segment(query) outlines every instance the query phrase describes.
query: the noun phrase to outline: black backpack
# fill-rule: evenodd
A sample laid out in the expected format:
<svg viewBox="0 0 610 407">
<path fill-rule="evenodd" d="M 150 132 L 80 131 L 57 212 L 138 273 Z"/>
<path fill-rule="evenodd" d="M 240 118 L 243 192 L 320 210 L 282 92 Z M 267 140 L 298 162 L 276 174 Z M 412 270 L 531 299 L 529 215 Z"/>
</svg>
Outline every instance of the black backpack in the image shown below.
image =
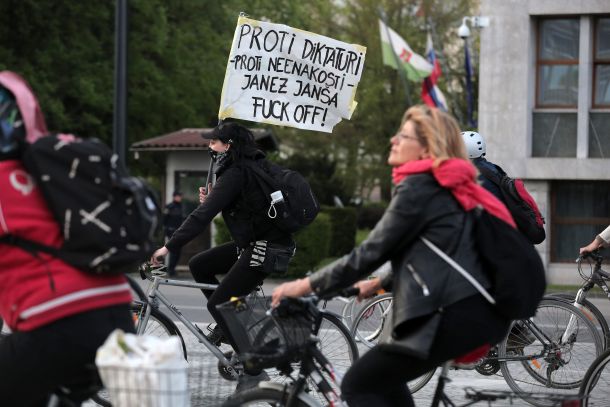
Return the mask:
<svg viewBox="0 0 610 407">
<path fill-rule="evenodd" d="M 31 253 L 42 252 L 51 254 L 83 271 L 98 274 L 117 274 L 135 270 L 140 263 L 150 257 L 154 248 L 154 236 L 159 225 L 160 211 L 155 195 L 145 182 L 138 178 L 130 176 L 117 162 L 117 158 L 107 146 L 97 139 L 80 139 L 68 134 L 44 136 L 26 148 L 22 159 L 25 167 L 40 187 L 44 197 L 59 225 L 64 239 L 62 247 L 57 249 L 8 234 L 5 241 L 23 248 Z"/>
<path fill-rule="evenodd" d="M 482 175 L 498 186 L 502 194 L 504 201 L 520 231 L 525 235 L 532 244 L 538 244 L 545 240 L 546 236 L 544 226 L 545 221 L 535 201 L 526 189 L 522 180 L 509 177 L 500 167 L 494 164 L 498 172 L 497 173 L 483 166 L 477 167 Z"/>
<path fill-rule="evenodd" d="M 535 248 L 524 235 L 505 222 L 483 210 L 478 208 L 474 211 L 476 219 L 475 234 L 478 251 L 481 258 L 483 269 L 488 275 L 492 283 L 492 295 L 501 314 L 512 320 L 533 317 L 545 291 L 546 285 L 545 269 L 539 254 Z"/>
<path fill-rule="evenodd" d="M 264 162 L 264 168 L 256 164 L 249 165 L 247 169 L 251 169 L 255 179 L 269 201 L 269 206 L 266 214 L 280 230 L 290 233 L 296 232 L 313 222 L 320 210 L 319 204 L 308 182 L 300 173 L 269 162 Z M 281 196 L 276 191 L 281 191 Z"/>
<path fill-rule="evenodd" d="M 489 277 L 492 287 L 489 292 L 479 285 L 469 271 L 464 269 L 453 259 L 432 243 L 421 237 L 421 241 L 470 281 L 487 300 L 494 303 L 498 312 L 508 319 L 513 320 L 524 319 L 534 316 L 537 308 L 544 295 L 546 285 L 545 268 L 537 251 L 524 235 L 507 223 L 479 207 L 467 214 L 467 222 L 474 222 L 473 238 L 480 257 L 483 272 Z M 464 234 L 463 238 L 471 238 Z"/>
</svg>

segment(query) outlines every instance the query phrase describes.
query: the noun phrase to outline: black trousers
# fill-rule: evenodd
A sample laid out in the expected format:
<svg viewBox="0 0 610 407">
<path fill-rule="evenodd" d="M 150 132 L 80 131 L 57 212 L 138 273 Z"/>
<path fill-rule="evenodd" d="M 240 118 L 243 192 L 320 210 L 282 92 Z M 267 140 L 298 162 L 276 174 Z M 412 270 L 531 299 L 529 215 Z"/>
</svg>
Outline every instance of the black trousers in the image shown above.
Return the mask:
<svg viewBox="0 0 610 407">
<path fill-rule="evenodd" d="M 341 385 L 342 395 L 350 407 L 362 407 L 366 406 L 385 407 L 395 406 L 405 407 L 414 406 L 413 400 L 405 384 L 447 361 L 463 355 L 486 343 L 495 344 L 504 337 L 508 329 L 509 322 L 495 313 L 492 307 L 483 297 L 477 295 L 460 301 L 444 309 L 441 321 L 428 358 L 424 360 L 408 354 L 388 351 L 381 346 L 374 347 L 354 363 L 347 373 Z"/>
<path fill-rule="evenodd" d="M 227 301 L 232 297 L 238 297 L 248 294 L 261 284 L 267 275 L 262 264 L 257 259 L 252 259 L 253 247 L 246 248 L 238 258 L 236 245 L 231 242 L 212 248 L 193 257 L 189 263 L 190 270 L 195 280 L 200 283 L 219 284 L 218 288 L 214 291 L 202 290 L 207 299 L 207 308 L 214 319 L 220 327 L 234 349 L 239 350 L 225 323 L 217 311 L 216 306 Z M 226 274 L 221 281 L 216 278 L 220 274 Z"/>
<path fill-rule="evenodd" d="M 128 305 L 124 304 L 81 313 L 57 321 L 31 331 L 13 333 L 0 341 L 0 404 L 7 407 L 46 406 L 49 397 L 59 386 L 71 388 L 76 394 L 73 401 L 80 402 L 91 395 L 82 392 L 99 381 L 93 366 L 96 352 L 113 330 L 119 328 L 127 332 L 135 332 Z"/>
</svg>

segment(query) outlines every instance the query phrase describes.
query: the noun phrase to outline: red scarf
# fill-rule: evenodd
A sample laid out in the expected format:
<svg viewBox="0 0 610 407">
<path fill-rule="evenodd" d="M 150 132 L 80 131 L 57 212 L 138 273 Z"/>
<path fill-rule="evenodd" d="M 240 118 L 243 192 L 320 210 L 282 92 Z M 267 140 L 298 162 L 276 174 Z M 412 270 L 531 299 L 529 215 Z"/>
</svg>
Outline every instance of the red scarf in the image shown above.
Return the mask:
<svg viewBox="0 0 610 407">
<path fill-rule="evenodd" d="M 506 207 L 491 193 L 475 182 L 476 171 L 474 166 L 468 161 L 461 159 L 454 158 L 443 161 L 439 166 L 433 167 L 434 159 L 426 159 L 408 162 L 394 168 L 392 174 L 394 184 L 397 185 L 405 178 L 410 175 L 420 173 L 431 172 L 442 187 L 449 189 L 455 198 L 466 211 L 469 211 L 480 205 L 489 213 L 504 221 L 512 226 L 516 228 L 513 218 Z"/>
</svg>

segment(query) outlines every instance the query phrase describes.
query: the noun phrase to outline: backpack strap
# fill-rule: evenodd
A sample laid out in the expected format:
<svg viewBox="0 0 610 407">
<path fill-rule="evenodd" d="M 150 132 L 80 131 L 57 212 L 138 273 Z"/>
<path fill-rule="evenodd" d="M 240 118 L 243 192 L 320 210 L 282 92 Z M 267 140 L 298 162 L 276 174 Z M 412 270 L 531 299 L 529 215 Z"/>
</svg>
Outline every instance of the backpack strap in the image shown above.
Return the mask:
<svg viewBox="0 0 610 407">
<path fill-rule="evenodd" d="M 0 237 L 0 243 L 3 243 L 15 246 L 20 248 L 37 258 L 39 258 L 39 254 L 40 252 L 49 254 L 55 257 L 60 257 L 59 250 L 53 247 L 42 244 L 29 239 L 24 238 L 11 234 L 6 234 L 1 236 Z"/>
<path fill-rule="evenodd" d="M 260 166 L 255 163 L 251 163 L 253 164 L 246 165 L 254 172 L 256 181 L 263 190 L 265 190 L 265 184 L 266 184 L 270 187 L 274 189 L 278 189 L 276 181 Z M 263 185 L 263 180 L 265 183 Z"/>
<path fill-rule="evenodd" d="M 490 163 L 495 167 L 496 171 L 494 171 L 486 165 L 477 166 L 477 168 L 484 177 L 492 182 L 496 185 L 500 187 L 503 179 L 506 174 L 502 168 L 495 164 Z"/>
<path fill-rule="evenodd" d="M 475 287 L 479 292 L 490 304 L 495 305 L 496 301 L 482 285 L 467 271 L 452 258 L 431 242 L 423 236 L 420 236 L 420 240 L 429 248 L 446 262 L 454 269 L 460 273 L 471 285 Z"/>
</svg>

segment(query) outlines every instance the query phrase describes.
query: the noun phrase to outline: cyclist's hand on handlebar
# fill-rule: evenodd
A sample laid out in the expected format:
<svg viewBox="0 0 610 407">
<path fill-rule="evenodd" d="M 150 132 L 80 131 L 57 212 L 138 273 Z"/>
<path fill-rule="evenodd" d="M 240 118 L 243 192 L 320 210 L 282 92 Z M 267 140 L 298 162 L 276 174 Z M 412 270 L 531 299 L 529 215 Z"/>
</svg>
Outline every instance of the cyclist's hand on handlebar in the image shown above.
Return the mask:
<svg viewBox="0 0 610 407">
<path fill-rule="evenodd" d="M 361 301 L 374 295 L 377 291 L 381 289 L 381 279 L 378 277 L 371 279 L 359 281 L 353 285 L 359 289 L 358 299 Z"/>
<path fill-rule="evenodd" d="M 168 249 L 164 246 L 155 251 L 152 256 L 150 261 L 152 265 L 159 265 L 164 257 L 169 253 Z"/>
<path fill-rule="evenodd" d="M 602 246 L 604 242 L 603 241 L 598 235 L 593 241 L 586 246 L 581 248 L 580 248 L 579 252 L 582 256 L 583 253 L 588 253 L 592 252 Z"/>
<path fill-rule="evenodd" d="M 303 279 L 299 279 L 291 282 L 284 283 L 275 288 L 272 294 L 272 306 L 275 307 L 278 305 L 282 298 L 287 297 L 301 297 L 311 293 L 312 289 L 308 277 Z"/>
</svg>

